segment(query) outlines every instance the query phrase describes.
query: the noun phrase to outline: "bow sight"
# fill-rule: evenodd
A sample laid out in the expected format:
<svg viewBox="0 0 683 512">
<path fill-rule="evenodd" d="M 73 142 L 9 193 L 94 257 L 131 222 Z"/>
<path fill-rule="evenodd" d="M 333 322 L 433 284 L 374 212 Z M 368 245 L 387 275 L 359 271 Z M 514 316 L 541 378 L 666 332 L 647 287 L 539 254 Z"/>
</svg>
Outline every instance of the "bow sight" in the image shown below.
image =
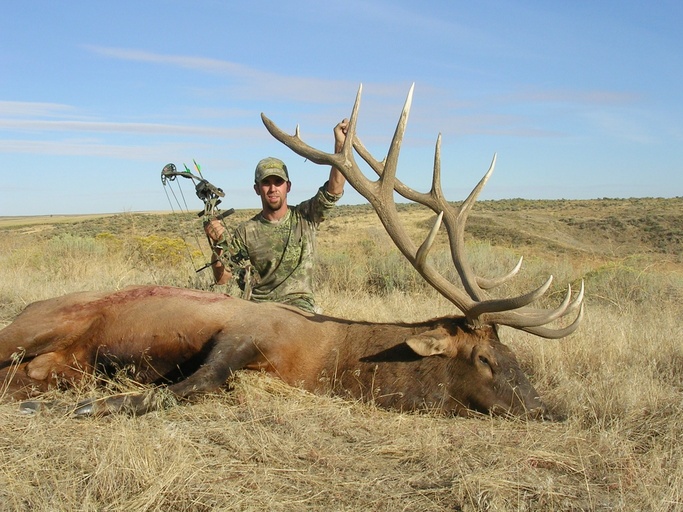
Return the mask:
<svg viewBox="0 0 683 512">
<path fill-rule="evenodd" d="M 184 164 L 185 171 L 178 171 L 173 163 L 166 164 L 161 172 L 161 180 L 163 185 L 166 186 L 167 182 L 173 181 L 179 176 L 190 179 L 194 182 L 196 195 L 204 204 L 204 210 L 197 213 L 200 217 L 204 215 L 222 219 L 235 212 L 233 208 L 219 213 L 218 206 L 221 202 L 221 198 L 226 195 L 221 188 L 215 186 L 202 177 L 199 165 L 193 159 L 193 162 L 197 170 L 198 176 L 192 173 L 188 167 Z"/>
</svg>

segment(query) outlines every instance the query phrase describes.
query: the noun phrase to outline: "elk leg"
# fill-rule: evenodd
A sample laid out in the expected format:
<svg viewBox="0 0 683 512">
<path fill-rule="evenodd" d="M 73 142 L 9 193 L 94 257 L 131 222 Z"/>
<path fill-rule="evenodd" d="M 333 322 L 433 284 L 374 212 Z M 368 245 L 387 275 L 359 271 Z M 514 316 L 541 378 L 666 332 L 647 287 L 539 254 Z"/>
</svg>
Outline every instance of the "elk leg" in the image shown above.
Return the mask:
<svg viewBox="0 0 683 512">
<path fill-rule="evenodd" d="M 197 394 L 216 390 L 221 387 L 234 372 L 243 368 L 250 362 L 257 358 L 260 353 L 251 336 L 239 336 L 224 335 L 217 337 L 215 344 L 208 354 L 204 364 L 195 372 L 187 378 L 175 384 L 169 386 L 169 390 L 177 397 L 183 399 L 191 398 Z"/>
<path fill-rule="evenodd" d="M 153 389 L 137 394 L 131 394 L 108 397 L 101 400 L 89 400 L 80 403 L 74 412 L 77 415 L 104 415 L 124 411 L 138 416 L 163 407 L 172 399 L 188 399 L 198 394 L 215 390 L 224 384 L 234 371 L 241 369 L 258 356 L 259 352 L 251 336 L 236 337 L 231 335 L 219 334 L 214 340 L 214 344 L 209 352 L 203 365 L 185 379 L 168 387 L 169 394 L 160 393 Z"/>
<path fill-rule="evenodd" d="M 30 361 L 26 367 L 26 372 L 29 378 L 39 381 L 44 381 L 58 383 L 64 381 L 75 383 L 81 380 L 85 374 L 89 373 L 87 369 L 87 365 L 83 364 L 74 353 L 68 354 L 60 352 L 49 352 L 37 356 Z"/>
<path fill-rule="evenodd" d="M 21 400 L 27 399 L 35 395 L 48 391 L 49 387 L 49 382 L 42 380 L 36 380 L 29 377 L 26 371 L 27 362 L 23 362 L 19 364 L 0 369 L 0 398 L 8 397 L 12 399 Z"/>
<path fill-rule="evenodd" d="M 32 360 L 20 363 L 17 367 L 6 368 L 0 371 L 0 381 L 4 381 L 8 395 L 15 399 L 20 399 L 24 400 L 33 398 L 37 394 L 45 392 L 52 388 L 62 385 L 74 385 L 81 381 L 85 375 L 92 373 L 92 368 L 81 363 L 74 353 L 69 355 L 61 352 L 49 352 L 35 357 Z M 20 412 L 28 414 L 37 412 L 45 408 L 55 408 L 55 403 L 29 400 L 20 404 Z"/>
</svg>

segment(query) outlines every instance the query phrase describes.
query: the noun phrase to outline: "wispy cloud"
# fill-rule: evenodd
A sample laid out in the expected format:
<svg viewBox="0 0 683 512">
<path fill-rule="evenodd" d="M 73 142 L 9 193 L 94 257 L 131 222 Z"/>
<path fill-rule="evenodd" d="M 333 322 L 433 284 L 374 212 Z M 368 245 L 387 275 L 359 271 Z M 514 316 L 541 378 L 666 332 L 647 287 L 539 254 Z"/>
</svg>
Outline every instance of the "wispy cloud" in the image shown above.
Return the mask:
<svg viewBox="0 0 683 512">
<path fill-rule="evenodd" d="M 178 151 L 178 144 L 134 145 L 116 145 L 92 139 L 73 139 L 67 140 L 34 141 L 30 140 L 0 140 L 0 153 L 17 153 L 35 155 L 82 156 L 90 156 L 123 159 L 138 159 L 152 161 L 161 161 L 174 151 Z"/>
<path fill-rule="evenodd" d="M 238 136 L 244 136 L 244 128 L 225 128 L 205 126 L 179 125 L 155 123 L 143 123 L 57 120 L 42 120 L 0 119 L 0 129 L 20 131 L 52 132 L 115 133 L 156 135 L 172 135 L 226 138 Z"/>
<path fill-rule="evenodd" d="M 253 99 L 275 101 L 289 101 L 311 103 L 325 103 L 348 102 L 349 94 L 356 90 L 359 84 L 355 82 L 343 80 L 331 80 L 323 78 L 277 74 L 230 61 L 196 56 L 162 54 L 133 49 L 93 46 L 86 46 L 86 50 L 104 57 L 128 61 L 141 62 L 229 76 L 234 80 L 228 87 L 231 95 L 245 99 Z M 399 96 L 405 93 L 405 84 L 388 84 L 373 84 L 373 94 Z"/>
<path fill-rule="evenodd" d="M 106 57 L 121 60 L 143 62 L 162 65 L 169 65 L 181 68 L 201 71 L 209 73 L 216 73 L 227 74 L 247 79 L 265 79 L 273 76 L 269 74 L 258 71 L 243 65 L 223 60 L 203 57 L 160 54 L 140 50 L 120 48 L 95 46 L 88 45 L 84 47 L 93 53 Z"/>
<path fill-rule="evenodd" d="M 51 117 L 62 116 L 71 113 L 75 110 L 72 106 L 56 103 L 34 102 L 4 101 L 0 101 L 0 116 L 17 117 Z"/>
</svg>

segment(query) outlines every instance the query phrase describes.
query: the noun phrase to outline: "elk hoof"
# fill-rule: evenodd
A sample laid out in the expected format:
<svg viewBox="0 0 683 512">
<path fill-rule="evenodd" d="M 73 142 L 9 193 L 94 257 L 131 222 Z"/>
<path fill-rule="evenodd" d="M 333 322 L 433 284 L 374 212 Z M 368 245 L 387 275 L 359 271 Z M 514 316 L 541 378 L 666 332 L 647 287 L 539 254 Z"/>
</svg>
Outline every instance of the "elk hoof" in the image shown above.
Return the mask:
<svg viewBox="0 0 683 512">
<path fill-rule="evenodd" d="M 20 414 L 31 415 L 35 414 L 45 407 L 43 403 L 38 401 L 28 401 L 26 402 L 22 402 L 19 406 L 19 410 Z"/>
<path fill-rule="evenodd" d="M 91 416 L 95 414 L 95 406 L 93 400 L 84 400 L 86 401 L 79 402 L 73 412 L 74 416 L 80 417 L 87 416 Z"/>
</svg>

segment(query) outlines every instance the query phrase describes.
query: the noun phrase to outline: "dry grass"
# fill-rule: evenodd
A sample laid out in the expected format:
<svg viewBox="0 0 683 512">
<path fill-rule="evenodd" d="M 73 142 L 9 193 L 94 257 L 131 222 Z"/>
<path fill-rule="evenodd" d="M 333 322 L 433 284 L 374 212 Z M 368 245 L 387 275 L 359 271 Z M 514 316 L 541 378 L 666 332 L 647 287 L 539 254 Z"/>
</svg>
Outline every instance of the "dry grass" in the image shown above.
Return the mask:
<svg viewBox="0 0 683 512">
<path fill-rule="evenodd" d="M 514 350 L 527 374 L 553 410 L 567 418 L 557 423 L 454 418 L 391 412 L 326 396 L 314 396 L 262 375 L 240 374 L 233 383 L 234 389 L 138 418 L 74 419 L 57 408 L 31 417 L 20 415 L 15 404 L 0 403 L 0 510 L 186 510 L 405 510 L 428 511 L 463 510 L 683 510 L 683 326 L 683 272 L 675 234 L 666 233 L 643 249 L 645 222 L 618 246 L 596 244 L 595 225 L 616 212 L 625 220 L 644 212 L 643 205 L 609 201 L 600 204 L 526 203 L 519 205 L 492 202 L 482 206 L 482 215 L 498 209 L 505 218 L 533 214 L 539 232 L 522 225 L 504 241 L 488 234 L 473 241 L 471 255 L 481 273 L 497 273 L 515 264 L 514 239 L 524 239 L 525 271 L 506 294 L 532 286 L 552 271 L 560 283 L 586 279 L 588 310 L 581 331 L 562 341 L 547 341 L 506 328 L 500 335 Z M 15 225 L 0 231 L 0 326 L 10 321 L 27 302 L 77 289 L 111 288 L 146 282 L 207 287 L 188 264 L 161 262 L 153 247 L 135 244 L 135 237 L 153 234 L 171 239 L 178 234 L 162 218 L 131 215 L 63 224 L 25 234 Z M 320 300 L 328 313 L 361 320 L 418 320 L 452 312 L 447 302 L 422 285 L 387 245 L 373 216 L 363 209 L 344 208 L 321 232 Z M 67 403 L 107 392 L 89 385 L 80 390 L 54 393 L 51 398 Z M 571 223 L 557 221 L 559 211 L 585 212 L 586 236 L 582 236 L 578 212 Z M 405 216 L 417 232 L 431 216 L 406 209 Z M 574 238 L 582 243 L 558 251 L 558 245 Z M 440 266 L 448 259 L 437 251 L 434 257 Z M 552 237 L 543 234 L 550 224 Z"/>
</svg>

